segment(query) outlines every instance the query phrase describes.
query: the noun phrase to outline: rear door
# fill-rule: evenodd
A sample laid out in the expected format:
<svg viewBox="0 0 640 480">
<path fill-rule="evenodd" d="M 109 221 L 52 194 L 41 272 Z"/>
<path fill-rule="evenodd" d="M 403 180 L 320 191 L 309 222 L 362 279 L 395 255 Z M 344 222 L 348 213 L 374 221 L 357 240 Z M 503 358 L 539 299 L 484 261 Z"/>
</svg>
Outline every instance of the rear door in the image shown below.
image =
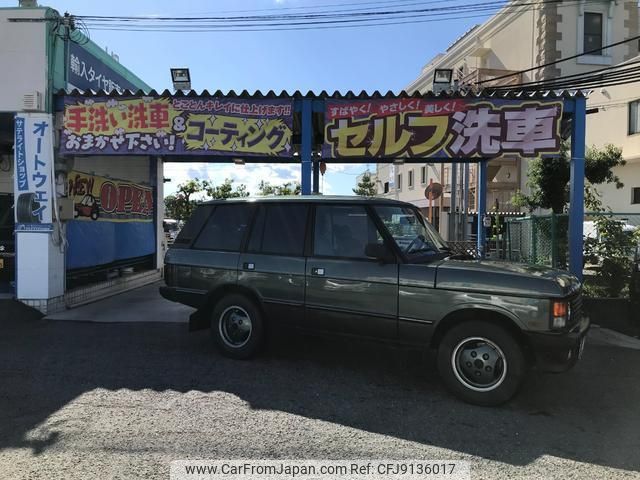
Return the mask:
<svg viewBox="0 0 640 480">
<path fill-rule="evenodd" d="M 238 275 L 238 265 L 241 246 L 246 234 L 255 207 L 248 202 L 216 205 L 191 243 L 190 248 L 181 248 L 188 236 L 188 224 L 167 254 L 167 263 L 176 265 L 176 285 L 198 292 L 208 292 L 221 285 L 228 284 L 236 284 Z M 204 206 L 203 216 L 207 214 L 208 206 Z"/>
<path fill-rule="evenodd" d="M 383 264 L 364 255 L 367 243 L 382 243 L 382 237 L 364 204 L 344 205 L 327 203 L 316 205 L 311 252 L 307 260 L 306 275 L 306 324 L 312 328 L 328 331 L 374 337 L 395 339 L 397 335 L 398 285 L 398 264 Z"/>
<path fill-rule="evenodd" d="M 268 318 L 273 322 L 288 323 L 301 321 L 304 314 L 305 262 L 304 252 L 305 236 L 309 208 L 308 205 L 296 202 L 282 203 L 265 202 L 258 207 L 245 252 L 240 257 L 238 283 L 256 291 L 261 298 Z"/>
</svg>

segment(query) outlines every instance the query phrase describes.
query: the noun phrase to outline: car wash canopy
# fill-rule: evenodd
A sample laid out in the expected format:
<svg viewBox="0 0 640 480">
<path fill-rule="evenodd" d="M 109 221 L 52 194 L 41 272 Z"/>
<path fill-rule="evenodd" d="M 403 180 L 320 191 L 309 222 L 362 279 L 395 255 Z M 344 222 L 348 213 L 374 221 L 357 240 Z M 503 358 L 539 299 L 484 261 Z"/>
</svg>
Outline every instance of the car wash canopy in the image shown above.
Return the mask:
<svg viewBox="0 0 640 480">
<path fill-rule="evenodd" d="M 377 160 L 383 162 L 401 158 L 411 161 L 492 158 L 508 152 L 527 156 L 558 153 L 561 139 L 560 130 L 566 96 L 493 96 L 459 95 L 447 97 L 428 95 L 412 96 L 348 95 L 266 95 L 203 94 L 171 95 L 166 91 L 161 94 L 81 94 L 74 92 L 63 95 L 64 123 L 60 145 L 60 154 L 98 155 L 121 154 L 174 156 L 178 157 L 205 156 L 211 161 L 224 161 L 239 157 L 253 161 L 291 161 L 300 154 L 305 120 L 302 106 L 305 101 L 312 101 L 311 127 L 313 151 L 321 153 L 323 162 Z"/>
<path fill-rule="evenodd" d="M 302 194 L 311 193 L 312 181 L 316 192 L 319 162 L 383 163 L 401 160 L 408 163 L 443 161 L 480 161 L 480 177 L 486 165 L 486 160 L 508 153 L 529 157 L 558 154 L 564 132 L 573 136 L 572 169 L 572 210 L 582 223 L 584 171 L 584 96 L 580 93 L 480 93 L 458 92 L 451 94 L 367 94 L 287 93 L 207 93 L 129 92 L 111 94 L 69 92 L 60 92 L 58 107 L 64 110 L 64 122 L 60 142 L 60 153 L 66 155 L 155 155 L 178 161 L 238 162 L 300 162 Z M 574 257 L 582 250 L 582 232 L 577 236 L 577 219 L 572 232 Z M 479 192 L 483 194 L 487 185 L 480 181 Z M 483 210 L 483 195 L 479 195 L 479 210 Z M 571 270 L 577 270 L 577 257 Z"/>
</svg>

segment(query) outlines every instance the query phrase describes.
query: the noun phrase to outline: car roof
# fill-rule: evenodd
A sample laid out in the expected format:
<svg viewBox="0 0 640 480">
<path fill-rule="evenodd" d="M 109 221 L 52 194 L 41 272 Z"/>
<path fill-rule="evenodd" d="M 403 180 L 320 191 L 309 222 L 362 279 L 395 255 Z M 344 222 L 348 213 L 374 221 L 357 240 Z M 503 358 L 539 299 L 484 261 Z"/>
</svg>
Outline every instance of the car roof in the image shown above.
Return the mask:
<svg viewBox="0 0 640 480">
<path fill-rule="evenodd" d="M 316 203 L 336 203 L 383 204 L 387 205 L 392 204 L 402 206 L 413 206 L 412 204 L 397 200 L 379 197 L 348 196 L 330 195 L 332 196 L 322 195 L 295 195 L 293 196 L 274 196 L 254 197 L 232 198 L 208 201 L 201 203 L 205 205 L 214 205 L 226 203 L 242 203 L 246 202 L 265 203 L 271 202 Z"/>
</svg>

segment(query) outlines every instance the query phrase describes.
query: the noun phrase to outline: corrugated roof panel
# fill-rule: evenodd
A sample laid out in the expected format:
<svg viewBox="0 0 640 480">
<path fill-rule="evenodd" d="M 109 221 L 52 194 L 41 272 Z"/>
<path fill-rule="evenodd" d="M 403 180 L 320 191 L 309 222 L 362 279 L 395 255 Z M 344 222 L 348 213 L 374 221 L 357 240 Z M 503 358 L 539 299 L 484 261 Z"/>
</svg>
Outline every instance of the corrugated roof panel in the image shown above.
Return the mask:
<svg viewBox="0 0 640 480">
<path fill-rule="evenodd" d="M 455 92 L 441 92 L 437 94 L 431 91 L 423 93 L 416 91 L 411 94 L 404 90 L 395 93 L 390 90 L 383 94 L 377 90 L 371 93 L 363 91 L 357 94 L 350 90 L 344 93 L 337 91 L 330 95 L 324 90 L 318 93 L 310 91 L 303 95 L 298 89 L 290 94 L 284 90 L 278 94 L 271 90 L 264 94 L 260 91 L 251 92 L 244 90 L 237 94 L 233 89 L 225 93 L 220 90 L 211 93 L 206 89 L 199 93 L 194 90 L 185 93 L 181 91 L 173 92 L 166 90 L 160 92 L 153 90 L 146 92 L 141 90 L 135 91 L 126 90 L 119 94 L 115 90 L 108 93 L 103 90 L 94 91 L 90 90 L 82 92 L 76 89 L 71 90 L 58 90 L 57 95 L 61 96 L 96 97 L 127 97 L 150 96 L 173 97 L 207 97 L 252 99 L 269 98 L 288 98 L 299 99 L 303 98 L 322 99 L 340 99 L 413 98 L 445 99 L 456 98 L 521 98 L 540 99 L 586 97 L 585 93 L 581 90 L 575 91 L 546 91 L 540 92 L 518 91 L 499 91 L 486 90 L 475 92 L 463 89 Z"/>
</svg>

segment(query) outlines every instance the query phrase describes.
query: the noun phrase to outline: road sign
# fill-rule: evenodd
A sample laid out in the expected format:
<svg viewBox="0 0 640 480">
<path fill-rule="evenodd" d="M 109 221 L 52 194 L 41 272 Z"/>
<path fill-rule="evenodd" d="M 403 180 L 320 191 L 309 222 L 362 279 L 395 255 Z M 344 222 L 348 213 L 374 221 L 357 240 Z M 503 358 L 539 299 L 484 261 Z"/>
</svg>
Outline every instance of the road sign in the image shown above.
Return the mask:
<svg viewBox="0 0 640 480">
<path fill-rule="evenodd" d="M 439 183 L 430 183 L 425 190 L 424 195 L 425 193 L 425 198 L 433 200 L 437 199 L 442 195 L 443 189 L 442 185 Z"/>
</svg>

